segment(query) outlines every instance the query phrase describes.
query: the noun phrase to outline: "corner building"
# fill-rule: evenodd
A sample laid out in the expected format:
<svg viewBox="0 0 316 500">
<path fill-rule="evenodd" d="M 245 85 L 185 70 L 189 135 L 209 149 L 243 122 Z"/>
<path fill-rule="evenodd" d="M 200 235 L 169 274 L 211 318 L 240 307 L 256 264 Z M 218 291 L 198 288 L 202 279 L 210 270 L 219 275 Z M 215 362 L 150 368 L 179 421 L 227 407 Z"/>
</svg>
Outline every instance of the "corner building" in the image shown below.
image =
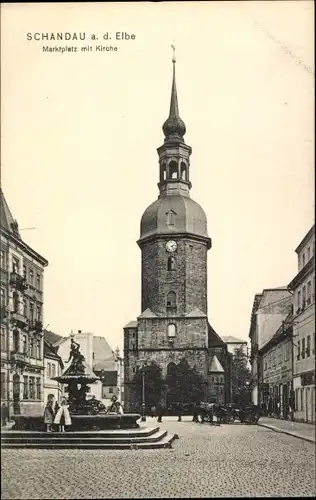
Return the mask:
<svg viewBox="0 0 316 500">
<path fill-rule="evenodd" d="M 183 358 L 203 376 L 205 397 L 210 400 L 213 393 L 211 371 L 212 360 L 216 357 L 222 372 L 228 372 L 227 346 L 209 324 L 207 314 L 207 253 L 211 246 L 211 241 L 207 229 L 207 219 L 204 211 L 200 205 L 191 199 L 190 164 L 191 147 L 184 142 L 186 127 L 179 114 L 175 73 L 175 59 L 173 59 L 173 77 L 169 117 L 163 125 L 164 143 L 157 151 L 159 158 L 159 197 L 145 211 L 141 219 L 139 245 L 142 257 L 142 268 L 141 315 L 124 327 L 125 403 L 128 408 L 133 407 L 133 378 L 137 370 L 145 364 L 155 361 L 162 369 L 163 378 L 167 376 L 169 368 L 180 362 Z M 227 377 L 224 377 L 220 400 L 223 402 L 229 397 Z M 168 387 L 166 387 L 163 404 L 168 404 Z"/>
</svg>

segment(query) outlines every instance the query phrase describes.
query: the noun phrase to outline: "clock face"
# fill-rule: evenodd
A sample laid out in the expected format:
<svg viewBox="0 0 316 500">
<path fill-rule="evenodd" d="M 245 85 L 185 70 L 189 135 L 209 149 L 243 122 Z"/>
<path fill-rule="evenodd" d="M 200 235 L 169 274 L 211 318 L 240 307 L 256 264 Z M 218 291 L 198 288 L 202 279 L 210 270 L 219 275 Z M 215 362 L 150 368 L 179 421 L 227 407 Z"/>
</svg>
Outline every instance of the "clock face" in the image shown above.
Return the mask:
<svg viewBox="0 0 316 500">
<path fill-rule="evenodd" d="M 171 240 L 166 243 L 166 250 L 171 253 L 176 251 L 177 247 L 177 243 L 175 241 Z"/>
</svg>

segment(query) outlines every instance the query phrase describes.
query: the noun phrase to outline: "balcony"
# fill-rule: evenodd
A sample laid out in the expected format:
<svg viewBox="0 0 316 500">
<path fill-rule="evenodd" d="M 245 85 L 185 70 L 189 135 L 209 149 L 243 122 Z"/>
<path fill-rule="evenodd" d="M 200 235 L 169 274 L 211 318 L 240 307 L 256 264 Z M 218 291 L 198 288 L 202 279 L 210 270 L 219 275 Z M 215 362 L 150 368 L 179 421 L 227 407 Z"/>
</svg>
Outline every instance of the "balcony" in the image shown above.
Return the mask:
<svg viewBox="0 0 316 500">
<path fill-rule="evenodd" d="M 28 321 L 26 317 L 22 314 L 16 310 L 15 310 L 11 312 L 11 322 L 14 323 L 18 326 L 25 327 Z"/>
<path fill-rule="evenodd" d="M 10 282 L 9 280 L 10 285 L 20 292 L 24 293 L 28 286 L 26 282 L 26 278 L 15 272 L 12 272 L 10 275 Z"/>
<path fill-rule="evenodd" d="M 38 334 L 41 334 L 43 330 L 43 323 L 39 320 L 30 320 L 29 325 L 29 331 L 34 332 Z"/>
<path fill-rule="evenodd" d="M 26 364 L 26 353 L 14 351 L 11 351 L 11 354 L 10 361 L 16 364 Z"/>
</svg>

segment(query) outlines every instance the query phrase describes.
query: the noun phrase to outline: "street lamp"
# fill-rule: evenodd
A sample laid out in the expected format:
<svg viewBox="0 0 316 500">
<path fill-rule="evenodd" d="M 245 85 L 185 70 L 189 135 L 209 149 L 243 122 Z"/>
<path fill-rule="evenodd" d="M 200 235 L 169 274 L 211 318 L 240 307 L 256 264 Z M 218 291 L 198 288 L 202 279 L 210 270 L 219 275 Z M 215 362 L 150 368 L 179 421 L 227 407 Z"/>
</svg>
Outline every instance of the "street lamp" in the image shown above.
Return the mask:
<svg viewBox="0 0 316 500">
<path fill-rule="evenodd" d="M 142 415 L 141 420 L 142 422 L 146 422 L 145 409 L 146 405 L 145 400 L 145 371 L 146 361 L 147 360 L 143 359 L 138 360 L 141 362 L 142 380 Z"/>
</svg>

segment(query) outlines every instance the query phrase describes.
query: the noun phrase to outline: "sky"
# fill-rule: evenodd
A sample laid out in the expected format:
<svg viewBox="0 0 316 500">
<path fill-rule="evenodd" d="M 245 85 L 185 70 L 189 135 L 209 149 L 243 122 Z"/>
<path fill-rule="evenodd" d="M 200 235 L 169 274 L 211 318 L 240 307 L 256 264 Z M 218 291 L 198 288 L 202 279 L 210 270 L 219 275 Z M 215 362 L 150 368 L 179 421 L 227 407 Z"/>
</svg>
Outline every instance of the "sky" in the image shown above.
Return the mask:
<svg viewBox="0 0 316 500">
<path fill-rule="evenodd" d="M 209 235 L 214 243 L 208 254 L 208 298 L 209 320 L 219 335 L 247 339 L 254 295 L 263 289 L 287 285 L 297 272 L 296 247 L 314 222 L 314 134 L 313 1 L 263 2 L 196 2 L 44 4 L 1 4 L 2 136 L 1 181 L 4 194 L 26 242 L 50 261 L 45 273 L 44 326 L 62 336 L 78 329 L 106 337 L 112 347 L 123 346 L 123 327 L 141 313 L 141 254 L 137 243 L 142 212 L 158 197 L 158 156 L 156 150 L 163 142 L 162 124 L 168 116 L 172 73 L 172 42 L 176 45 L 179 110 L 187 129 L 185 140 L 192 148 L 190 173 L 192 182 L 191 197 L 201 205 L 207 214 Z M 27 41 L 27 33 L 42 33 L 71 32 L 95 34 L 99 41 Z M 77 52 L 43 52 L 42 46 L 79 46 Z M 116 31 L 136 35 L 134 40 L 115 40 Z M 119 47 L 117 51 L 95 51 L 96 44 Z M 84 52 L 80 50 L 83 45 L 92 45 L 93 51 Z M 112 40 L 101 40 L 107 31 Z"/>
</svg>

